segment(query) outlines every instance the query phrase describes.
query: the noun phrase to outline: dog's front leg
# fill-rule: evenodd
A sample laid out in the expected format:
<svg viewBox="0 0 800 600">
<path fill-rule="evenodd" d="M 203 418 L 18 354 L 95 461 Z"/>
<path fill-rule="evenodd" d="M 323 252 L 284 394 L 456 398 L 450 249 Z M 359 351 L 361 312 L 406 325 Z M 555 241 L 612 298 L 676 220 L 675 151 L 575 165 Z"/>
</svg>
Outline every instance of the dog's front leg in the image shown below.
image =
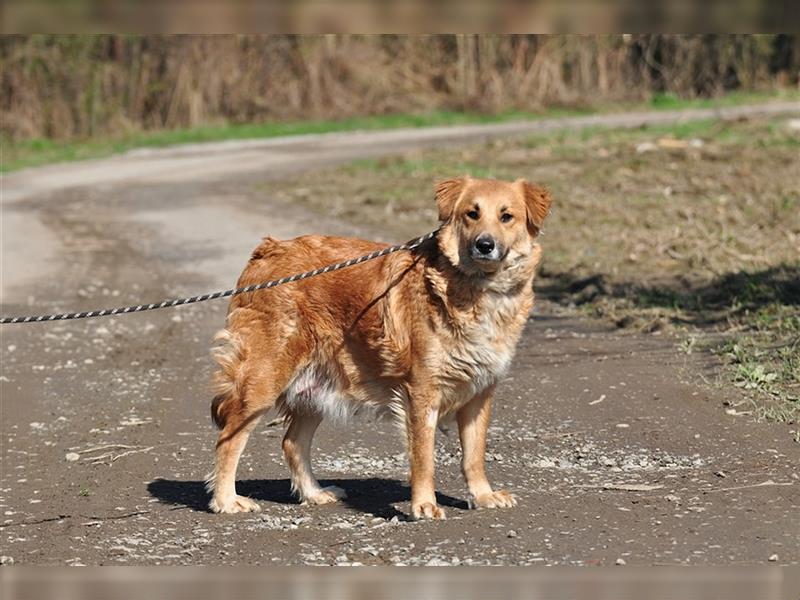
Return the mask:
<svg viewBox="0 0 800 600">
<path fill-rule="evenodd" d="M 407 423 L 408 447 L 411 471 L 412 505 L 412 516 L 415 520 L 424 519 L 445 519 L 445 512 L 436 504 L 434 469 L 434 453 L 435 433 L 438 420 L 439 397 L 429 386 L 410 388 L 409 395 Z"/>
<path fill-rule="evenodd" d="M 507 491 L 493 491 L 486 476 L 485 467 L 486 434 L 488 430 L 494 386 L 491 386 L 474 397 L 457 412 L 457 420 L 462 448 L 462 471 L 471 496 L 471 504 L 477 507 L 490 508 L 515 506 L 517 502 L 515 497 Z"/>
</svg>

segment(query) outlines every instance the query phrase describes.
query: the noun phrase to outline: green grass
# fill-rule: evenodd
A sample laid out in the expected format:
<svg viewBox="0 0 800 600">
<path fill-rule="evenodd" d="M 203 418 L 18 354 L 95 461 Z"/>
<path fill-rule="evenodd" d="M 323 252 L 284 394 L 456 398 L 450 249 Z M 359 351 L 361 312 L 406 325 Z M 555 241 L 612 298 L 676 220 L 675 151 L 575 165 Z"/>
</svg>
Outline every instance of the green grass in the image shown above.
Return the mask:
<svg viewBox="0 0 800 600">
<path fill-rule="evenodd" d="M 611 128 L 600 126 L 589 126 L 576 130 L 565 130 L 531 135 L 526 138 L 524 145 L 531 148 L 547 143 L 556 145 L 553 150 L 565 155 L 582 150 L 585 143 L 601 138 L 605 144 L 619 144 L 629 142 L 642 141 L 647 135 L 651 138 L 659 136 L 682 140 L 699 139 L 712 139 L 716 143 L 735 144 L 750 142 L 766 147 L 783 146 L 791 148 L 800 147 L 800 137 L 786 135 L 786 128 L 782 121 L 770 124 L 763 138 L 755 140 L 750 139 L 751 133 L 743 130 L 729 121 L 714 119 L 699 119 L 674 123 L 650 124 L 640 128 Z M 787 198 L 787 202 L 793 202 L 792 198 Z"/>
<path fill-rule="evenodd" d="M 780 335 L 780 325 L 774 330 L 767 329 L 737 335 L 735 339 L 712 350 L 721 355 L 727 366 L 728 376 L 735 386 L 743 391 L 742 404 L 748 403 L 758 418 L 782 422 L 797 423 L 800 418 L 800 397 L 798 393 L 797 383 L 800 376 L 800 328 L 794 330 L 793 335 Z M 798 316 L 792 315 L 787 318 L 793 324 L 783 323 L 790 328 L 797 327 Z"/>
<path fill-rule="evenodd" d="M 548 146 L 555 155 L 566 158 L 573 154 L 585 152 L 587 143 L 602 140 L 603 144 L 617 145 L 661 137 L 673 138 L 678 140 L 711 139 L 718 143 L 739 144 L 753 140 L 753 133 L 733 124 L 715 119 L 701 119 L 692 121 L 649 125 L 635 128 L 611 128 L 600 126 L 591 126 L 575 130 L 552 131 L 529 135 L 519 142 L 525 148 Z M 353 172 L 367 170 L 387 178 L 397 178 L 401 176 L 442 176 L 444 171 L 470 173 L 473 177 L 513 178 L 515 169 L 495 164 L 491 160 L 447 162 L 445 168 L 441 162 L 426 156 L 400 155 L 370 159 L 357 159 L 342 167 Z M 800 143 L 800 138 L 787 135 L 783 123 L 771 123 L 757 143 L 769 146 L 793 146 Z M 784 208 L 791 208 L 796 202 L 796 198 L 788 196 L 783 200 Z"/>
<path fill-rule="evenodd" d="M 352 171 L 367 170 L 391 177 L 412 176 L 429 176 L 434 177 L 441 174 L 442 166 L 439 162 L 422 158 L 409 158 L 405 156 L 397 156 L 393 157 L 385 157 L 378 159 L 358 159 L 343 168 Z M 447 166 L 455 172 L 469 172 L 473 177 L 501 178 L 510 176 L 505 170 L 498 170 L 493 167 L 466 161 L 460 161 Z"/>
<path fill-rule="evenodd" d="M 82 140 L 60 141 L 47 139 L 13 140 L 0 136 L 0 173 L 52 163 L 99 158 L 138 148 L 156 148 L 190 143 L 245 139 L 253 139 L 306 134 L 465 124 L 475 124 L 537 119 L 596 113 L 605 113 L 644 109 L 665 110 L 730 106 L 774 100 L 800 100 L 800 90 L 776 92 L 750 92 L 732 93 L 719 98 L 683 100 L 668 94 L 655 95 L 649 103 L 580 108 L 550 108 L 540 112 L 508 111 L 497 114 L 484 114 L 443 110 L 420 114 L 401 114 L 359 117 L 342 120 L 327 120 L 246 124 L 224 124 L 177 130 L 130 133 L 116 137 L 101 137 Z M 707 132 L 714 126 L 712 122 L 698 121 L 664 128 L 677 137 L 695 137 Z M 593 136 L 593 128 L 588 128 L 582 135 Z"/>
<path fill-rule="evenodd" d="M 57 141 L 46 139 L 37 139 L 14 141 L 7 138 L 0 140 L 3 149 L 0 172 L 5 172 L 52 163 L 104 157 L 137 148 L 156 148 L 191 143 L 221 141 L 239 139 L 259 139 L 283 136 L 364 130 L 373 130 L 465 124 L 474 124 L 582 114 L 587 111 L 554 109 L 541 114 L 513 111 L 492 115 L 451 111 L 439 111 L 422 114 L 404 114 L 358 117 L 343 120 L 284 122 L 274 122 L 255 124 L 232 124 L 166 131 L 133 133 L 115 138 L 103 138 L 73 141 Z"/>
<path fill-rule="evenodd" d="M 735 91 L 716 98 L 706 98 L 682 99 L 671 93 L 657 93 L 650 99 L 650 107 L 657 110 L 670 110 L 690 108 L 707 108 L 723 106 L 732 106 L 776 100 L 797 100 L 800 96 L 800 91 L 791 89 L 777 91 Z"/>
</svg>

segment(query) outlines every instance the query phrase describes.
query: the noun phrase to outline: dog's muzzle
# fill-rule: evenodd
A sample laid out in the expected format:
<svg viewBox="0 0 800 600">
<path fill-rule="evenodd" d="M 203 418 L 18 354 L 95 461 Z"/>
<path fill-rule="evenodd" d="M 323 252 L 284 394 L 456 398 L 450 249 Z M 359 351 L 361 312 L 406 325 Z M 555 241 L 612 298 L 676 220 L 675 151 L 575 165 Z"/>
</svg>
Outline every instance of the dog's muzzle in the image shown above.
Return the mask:
<svg viewBox="0 0 800 600">
<path fill-rule="evenodd" d="M 473 260 L 484 261 L 498 261 L 502 259 L 503 255 L 501 247 L 491 235 L 487 234 L 481 234 L 475 238 L 470 249 L 470 255 Z"/>
</svg>

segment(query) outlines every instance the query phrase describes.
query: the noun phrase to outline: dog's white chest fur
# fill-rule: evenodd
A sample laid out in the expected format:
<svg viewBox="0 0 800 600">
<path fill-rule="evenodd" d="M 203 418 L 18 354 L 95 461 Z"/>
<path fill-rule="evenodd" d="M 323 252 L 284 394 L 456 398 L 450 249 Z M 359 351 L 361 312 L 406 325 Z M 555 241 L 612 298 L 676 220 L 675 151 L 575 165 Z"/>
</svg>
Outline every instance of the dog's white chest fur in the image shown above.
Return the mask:
<svg viewBox="0 0 800 600">
<path fill-rule="evenodd" d="M 517 324 L 525 321 L 519 318 L 520 305 L 516 299 L 498 295 L 466 325 L 460 327 L 452 333 L 446 347 L 442 347 L 441 372 L 447 404 L 461 404 L 498 381 L 507 372 L 512 360 L 521 327 Z M 509 320 L 513 324 L 509 328 Z"/>
</svg>

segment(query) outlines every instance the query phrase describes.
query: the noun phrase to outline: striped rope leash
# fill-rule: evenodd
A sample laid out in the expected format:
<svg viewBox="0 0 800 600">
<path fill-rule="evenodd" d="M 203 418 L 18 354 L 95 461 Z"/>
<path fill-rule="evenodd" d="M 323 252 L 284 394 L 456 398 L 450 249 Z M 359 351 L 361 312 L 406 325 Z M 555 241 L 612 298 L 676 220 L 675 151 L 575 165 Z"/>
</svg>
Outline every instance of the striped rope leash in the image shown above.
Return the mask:
<svg viewBox="0 0 800 600">
<path fill-rule="evenodd" d="M 80 319 L 133 313 L 178 306 L 238 295 L 244 293 L 267 289 L 317 276 L 360 264 L 372 260 L 403 250 L 413 250 L 425 242 L 434 238 L 438 231 L 436 230 L 402 244 L 392 246 L 358 257 L 309 271 L 257 284 L 190 297 L 165 300 L 159 303 L 155 303 L 89 311 L 46 315 L 7 317 L 0 317 L 0 325 Z"/>
</svg>

